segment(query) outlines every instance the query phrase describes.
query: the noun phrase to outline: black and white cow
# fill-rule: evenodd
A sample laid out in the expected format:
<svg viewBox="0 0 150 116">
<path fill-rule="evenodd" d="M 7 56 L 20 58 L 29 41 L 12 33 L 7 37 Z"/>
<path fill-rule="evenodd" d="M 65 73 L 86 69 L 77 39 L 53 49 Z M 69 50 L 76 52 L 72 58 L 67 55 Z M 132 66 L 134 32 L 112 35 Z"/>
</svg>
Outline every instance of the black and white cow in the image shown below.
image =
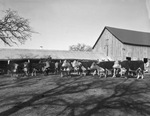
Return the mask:
<svg viewBox="0 0 150 116">
<path fill-rule="evenodd" d="M 18 77 L 18 66 L 20 65 L 14 62 L 10 62 L 8 65 L 8 72 L 11 76 L 12 77 Z"/>
<path fill-rule="evenodd" d="M 87 76 L 85 75 L 90 75 L 92 71 L 90 68 L 93 62 L 93 61 L 82 60 L 81 62 L 80 60 L 81 64 L 81 68 L 80 72 L 81 70 L 81 75 Z"/>
<path fill-rule="evenodd" d="M 101 61 L 103 62 L 99 62 L 97 65 L 101 67 L 105 70 L 106 77 L 110 76 L 114 76 L 113 75 L 114 70 L 113 69 L 114 61 Z"/>
<path fill-rule="evenodd" d="M 136 77 L 137 79 L 142 78 L 143 80 L 144 76 L 144 62 L 142 61 L 137 61 L 139 60 L 135 61 L 123 61 L 121 62 L 121 66 L 125 68 L 126 69 L 126 73 L 124 73 L 128 76 L 126 77 Z"/>
<path fill-rule="evenodd" d="M 103 68 L 105 69 L 106 76 L 117 77 L 117 76 L 121 77 L 125 76 L 123 77 L 136 77 L 138 80 L 141 76 L 142 80 L 144 77 L 144 62 L 142 61 L 115 61 L 117 62 L 113 61 L 106 61 L 102 62 L 98 62 L 100 63 L 98 65 Z"/>
</svg>

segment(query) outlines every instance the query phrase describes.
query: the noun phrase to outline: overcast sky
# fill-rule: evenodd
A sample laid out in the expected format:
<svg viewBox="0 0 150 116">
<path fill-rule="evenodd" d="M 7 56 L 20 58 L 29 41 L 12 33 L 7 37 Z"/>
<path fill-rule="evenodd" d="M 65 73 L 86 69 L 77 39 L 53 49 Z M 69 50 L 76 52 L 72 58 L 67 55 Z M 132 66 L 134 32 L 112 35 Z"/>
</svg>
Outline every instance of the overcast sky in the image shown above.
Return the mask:
<svg viewBox="0 0 150 116">
<path fill-rule="evenodd" d="M 150 32 L 150 13 L 149 15 L 150 7 L 150 0 L 0 0 L 0 11 L 5 10 L 10 8 L 17 11 L 21 16 L 30 20 L 31 25 L 35 31 L 39 32 L 39 34 L 33 34 L 31 40 L 27 41 L 25 45 L 14 46 L 14 48 L 26 48 L 39 49 L 43 45 L 43 49 L 66 50 L 68 50 L 70 45 L 74 45 L 78 43 L 83 43 L 88 45 L 93 46 L 105 26 L 109 26 L 133 30 Z M 6 47 L 0 41 L 1 48 Z"/>
</svg>

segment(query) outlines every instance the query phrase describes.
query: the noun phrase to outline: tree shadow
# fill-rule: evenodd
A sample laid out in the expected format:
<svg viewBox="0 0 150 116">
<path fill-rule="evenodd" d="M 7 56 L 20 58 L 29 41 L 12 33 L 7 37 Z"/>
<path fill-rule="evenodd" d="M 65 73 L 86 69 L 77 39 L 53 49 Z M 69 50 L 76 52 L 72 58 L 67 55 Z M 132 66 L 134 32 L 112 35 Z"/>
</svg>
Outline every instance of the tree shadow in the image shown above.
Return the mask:
<svg viewBox="0 0 150 116">
<path fill-rule="evenodd" d="M 9 79 L 4 79 L 4 81 L 1 81 L 0 86 L 0 90 L 12 88 L 19 87 L 23 87 L 32 85 L 37 83 L 37 80 L 41 80 L 41 78 L 39 77 L 31 77 L 17 78 L 19 79 L 15 78 L 9 77 Z"/>
<path fill-rule="evenodd" d="M 28 99 L 24 100 L 20 100 L 20 102 L 14 102 L 13 106 L 10 108 L 0 113 L 0 115 L 4 116 L 8 116 L 10 115 L 14 116 L 19 115 L 24 111 L 22 110 L 29 110 L 26 108 L 34 109 L 39 115 L 44 116 L 100 116 L 98 115 L 107 116 L 139 116 L 149 116 L 150 114 L 150 95 L 149 97 L 150 91 L 150 86 L 148 81 L 139 80 L 131 79 L 110 79 L 112 78 L 104 79 L 93 78 L 89 77 L 83 78 L 84 77 L 69 78 L 63 79 L 65 78 L 57 79 L 55 80 L 56 86 L 42 93 L 34 94 L 36 93 L 29 94 L 23 93 L 25 94 L 10 96 L 2 100 L 4 100 L 4 101 L 17 98 L 21 98 L 26 96 Z"/>
</svg>

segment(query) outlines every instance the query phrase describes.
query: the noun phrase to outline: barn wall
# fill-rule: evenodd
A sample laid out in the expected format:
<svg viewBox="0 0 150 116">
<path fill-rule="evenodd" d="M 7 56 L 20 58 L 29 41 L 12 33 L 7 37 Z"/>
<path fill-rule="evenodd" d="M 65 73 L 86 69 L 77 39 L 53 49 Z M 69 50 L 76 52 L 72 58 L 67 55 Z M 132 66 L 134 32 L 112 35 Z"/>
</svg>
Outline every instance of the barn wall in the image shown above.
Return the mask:
<svg viewBox="0 0 150 116">
<path fill-rule="evenodd" d="M 150 60 L 150 47 L 138 46 L 128 45 L 124 45 L 125 53 L 124 55 L 128 57 L 131 57 L 131 59 L 136 60 L 143 60 L 145 58 L 149 58 Z"/>
<path fill-rule="evenodd" d="M 124 44 L 121 42 L 113 35 L 106 29 L 105 29 L 96 45 L 95 46 L 93 50 L 93 51 L 98 52 L 103 51 L 106 56 L 108 55 L 108 56 L 114 60 L 126 60 L 126 57 L 131 57 L 132 60 L 144 60 L 142 59 L 146 58 L 150 59 L 150 47 L 138 46 Z M 108 44 L 108 48 L 107 46 Z"/>
<path fill-rule="evenodd" d="M 116 60 L 123 60 L 124 53 L 123 48 L 123 44 L 115 37 L 106 29 L 105 29 L 102 35 L 97 43 L 94 48 L 93 51 L 97 52 L 102 51 L 103 51 L 106 56 L 108 55 L 111 59 Z"/>
</svg>

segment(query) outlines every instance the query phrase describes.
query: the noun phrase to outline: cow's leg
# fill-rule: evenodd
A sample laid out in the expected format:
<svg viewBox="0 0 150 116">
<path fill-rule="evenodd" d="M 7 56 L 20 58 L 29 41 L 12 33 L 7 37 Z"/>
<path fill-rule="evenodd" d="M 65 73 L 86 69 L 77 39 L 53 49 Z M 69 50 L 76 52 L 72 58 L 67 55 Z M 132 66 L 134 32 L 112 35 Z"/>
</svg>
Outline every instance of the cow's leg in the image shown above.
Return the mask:
<svg viewBox="0 0 150 116">
<path fill-rule="evenodd" d="M 27 72 L 25 70 L 24 74 L 25 72 L 25 76 L 27 76 Z"/>
<path fill-rule="evenodd" d="M 140 77 L 139 73 L 137 76 L 137 79 L 141 78 Z"/>
<path fill-rule="evenodd" d="M 37 70 L 34 71 L 34 76 L 37 76 Z"/>
<path fill-rule="evenodd" d="M 84 76 L 86 76 L 86 71 L 83 72 Z"/>
<path fill-rule="evenodd" d="M 139 75 L 138 80 L 139 78 L 144 79 L 144 76 L 142 72 L 140 72 L 139 74 L 138 72 L 138 77 Z"/>
<path fill-rule="evenodd" d="M 143 76 L 141 74 L 143 73 L 139 72 L 137 74 L 137 79 L 138 79 Z"/>
<path fill-rule="evenodd" d="M 114 68 L 113 74 L 113 78 L 116 77 L 116 69 Z"/>
<path fill-rule="evenodd" d="M 32 71 L 31 74 L 31 76 L 36 76 L 36 71 Z"/>
<path fill-rule="evenodd" d="M 61 70 L 61 77 L 63 77 L 63 72 Z"/>
<path fill-rule="evenodd" d="M 58 72 L 58 68 L 55 69 L 55 74 L 58 74 L 59 70 Z"/>
<path fill-rule="evenodd" d="M 33 72 L 33 76 L 36 76 L 36 72 Z"/>
<path fill-rule="evenodd" d="M 34 72 L 33 73 L 32 71 L 31 76 L 34 76 Z"/>
<path fill-rule="evenodd" d="M 97 69 L 96 72 L 97 75 L 101 77 L 100 70 Z"/>
<path fill-rule="evenodd" d="M 108 74 L 108 70 L 106 68 L 104 72 L 105 74 L 105 78 L 107 78 Z"/>
<path fill-rule="evenodd" d="M 82 77 L 82 75 L 85 76 L 86 76 L 86 70 L 82 70 L 81 75 Z"/>
<path fill-rule="evenodd" d="M 98 70 L 97 73 L 100 78 L 102 77 L 102 72 L 101 74 L 100 70 Z"/>
<path fill-rule="evenodd" d="M 11 73 L 11 77 L 14 77 L 15 73 L 15 71 L 14 69 Z"/>
<path fill-rule="evenodd" d="M 120 75 L 122 78 L 123 74 L 123 69 L 120 69 Z"/>
<path fill-rule="evenodd" d="M 107 78 L 107 74 L 104 72 L 103 71 L 104 78 Z"/>
<path fill-rule="evenodd" d="M 28 76 L 28 72 L 26 70 L 25 72 L 25 76 Z"/>
<path fill-rule="evenodd" d="M 120 76 L 125 78 L 126 80 L 127 78 L 127 77 L 125 73 L 127 72 L 124 72 L 124 74 L 121 68 Z"/>
<path fill-rule="evenodd" d="M 101 79 L 104 75 L 105 78 L 105 72 L 101 70 L 101 72 L 99 69 L 98 74 Z"/>
<path fill-rule="evenodd" d="M 13 78 L 14 77 L 17 77 L 17 70 L 15 69 L 12 73 Z"/>
<path fill-rule="evenodd" d="M 66 75 L 68 78 L 69 74 L 69 71 L 67 69 L 66 71 Z"/>
<path fill-rule="evenodd" d="M 141 78 L 144 79 L 144 75 L 142 73 Z"/>
<path fill-rule="evenodd" d="M 96 74 L 96 70 L 94 70 L 93 75 L 94 77 Z"/>
</svg>

